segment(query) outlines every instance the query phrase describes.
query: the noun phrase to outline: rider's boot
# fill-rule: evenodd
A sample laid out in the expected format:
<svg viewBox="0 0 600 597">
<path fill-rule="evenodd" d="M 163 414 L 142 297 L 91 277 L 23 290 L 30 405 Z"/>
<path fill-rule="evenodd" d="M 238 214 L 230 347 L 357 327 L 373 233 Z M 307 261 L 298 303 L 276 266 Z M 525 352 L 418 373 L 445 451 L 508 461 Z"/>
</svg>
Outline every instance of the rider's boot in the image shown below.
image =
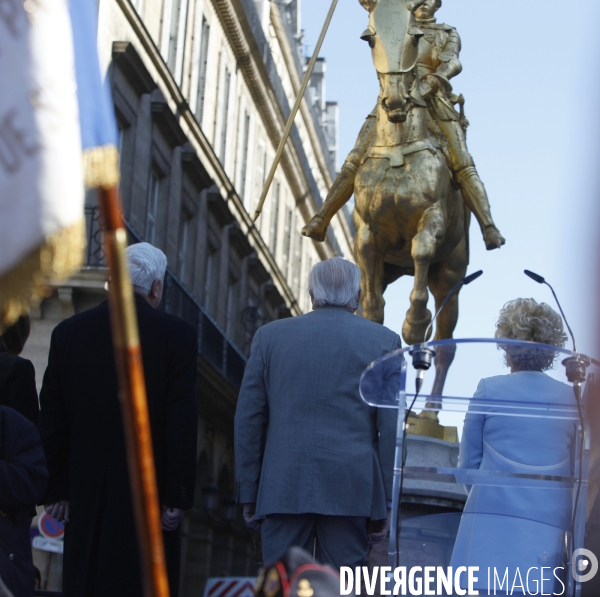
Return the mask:
<svg viewBox="0 0 600 597">
<path fill-rule="evenodd" d="M 484 239 L 487 250 L 491 250 L 499 248 L 505 244 L 505 240 L 495 225 L 492 217 L 487 194 L 484 186 L 477 172 L 475 166 L 469 166 L 462 169 L 456 173 L 457 178 L 464 201 L 475 216 L 480 226 Z"/>
<path fill-rule="evenodd" d="M 321 208 L 317 214 L 313 216 L 307 225 L 302 228 L 302 235 L 309 237 L 317 241 L 321 242 L 325 240 L 328 226 L 332 218 L 352 196 L 354 189 L 354 180 L 356 172 L 356 167 L 347 162 L 342 168 L 338 176 L 334 182 Z"/>
</svg>

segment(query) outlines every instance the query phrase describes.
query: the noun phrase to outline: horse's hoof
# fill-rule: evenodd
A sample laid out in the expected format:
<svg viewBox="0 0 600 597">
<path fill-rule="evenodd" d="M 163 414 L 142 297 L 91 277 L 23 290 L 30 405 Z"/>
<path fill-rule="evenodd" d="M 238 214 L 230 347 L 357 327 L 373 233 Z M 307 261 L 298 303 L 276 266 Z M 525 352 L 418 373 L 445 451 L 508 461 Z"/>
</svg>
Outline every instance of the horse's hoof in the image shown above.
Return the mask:
<svg viewBox="0 0 600 597">
<path fill-rule="evenodd" d="M 422 411 L 418 416 L 419 418 L 433 421 L 439 424 L 439 420 L 437 412 L 433 411 Z"/>
<path fill-rule="evenodd" d="M 431 336 L 431 329 L 426 339 L 425 333 L 432 319 L 431 313 L 427 308 L 425 311 L 425 315 L 422 319 L 414 320 L 408 314 L 403 324 L 402 331 L 402 335 L 405 341 L 408 345 L 412 345 L 424 342 Z"/>
<path fill-rule="evenodd" d="M 325 225 L 324 218 L 319 215 L 315 215 L 309 222 L 308 224 L 303 227 L 301 232 L 303 236 L 311 238 L 316 241 L 323 242 L 325 239 L 327 231 L 327 226 Z"/>
<path fill-rule="evenodd" d="M 485 228 L 484 233 L 484 240 L 487 250 L 492 250 L 500 248 L 501 246 L 505 244 L 505 239 L 500 233 L 496 226 L 492 225 Z"/>
</svg>

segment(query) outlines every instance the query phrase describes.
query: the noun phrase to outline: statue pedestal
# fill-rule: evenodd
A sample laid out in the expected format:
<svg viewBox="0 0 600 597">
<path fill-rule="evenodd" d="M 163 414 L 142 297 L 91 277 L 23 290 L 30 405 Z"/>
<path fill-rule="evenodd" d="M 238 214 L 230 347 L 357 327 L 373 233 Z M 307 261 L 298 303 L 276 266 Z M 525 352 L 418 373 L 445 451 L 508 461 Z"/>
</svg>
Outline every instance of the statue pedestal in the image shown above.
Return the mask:
<svg viewBox="0 0 600 597">
<path fill-rule="evenodd" d="M 411 414 L 408 419 L 407 452 L 406 466 L 435 467 L 456 467 L 458 459 L 459 445 L 456 439 L 456 428 L 447 428 L 432 420 L 419 417 Z M 451 512 L 462 511 L 467 495 L 462 486 L 454 484 L 408 479 L 403 481 L 402 506 L 402 519 Z M 388 566 L 388 545 L 387 540 L 372 547 L 367 558 L 367 564 L 372 572 L 373 566 Z M 455 440 L 449 441 L 429 434 L 443 435 L 453 429 Z M 379 584 L 374 596 L 379 596 Z M 414 430 L 422 432 L 417 435 Z M 415 426 L 411 432 L 411 424 Z M 364 589 L 362 594 L 366 595 Z"/>
<path fill-rule="evenodd" d="M 423 416 L 434 413 L 421 413 L 421 415 L 415 415 L 411 410 L 407 422 L 407 435 L 421 436 L 438 439 L 458 444 L 458 436 L 456 427 L 446 427 L 439 424 L 436 417 Z"/>
</svg>

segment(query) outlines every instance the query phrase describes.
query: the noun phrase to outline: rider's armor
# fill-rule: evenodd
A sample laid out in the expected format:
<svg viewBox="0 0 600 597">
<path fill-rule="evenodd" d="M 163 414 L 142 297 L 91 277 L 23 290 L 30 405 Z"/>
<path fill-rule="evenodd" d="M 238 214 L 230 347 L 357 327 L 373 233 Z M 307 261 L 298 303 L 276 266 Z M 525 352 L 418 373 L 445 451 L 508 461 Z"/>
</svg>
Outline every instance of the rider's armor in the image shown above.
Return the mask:
<svg viewBox="0 0 600 597">
<path fill-rule="evenodd" d="M 462 99 L 453 95 L 450 79 L 462 72 L 462 66 L 459 60 L 461 42 L 457 31 L 452 26 L 437 23 L 435 18 L 417 20 L 418 27 L 425 33 L 419 44 L 418 68 L 420 81 L 434 87 L 432 93 L 426 95 L 429 116 L 441 130 L 448 143 L 447 148 L 452 168 L 464 199 L 478 221 L 488 248 L 497 248 L 505 241 L 499 234 L 492 219 L 486 190 L 478 174 L 472 157 L 468 151 L 466 140 L 466 121 L 456 110 L 454 105 Z"/>
<path fill-rule="evenodd" d="M 444 121 L 459 121 L 459 116 L 450 100 L 452 89 L 449 80 L 462 72 L 462 66 L 459 60 L 459 54 L 461 47 L 460 37 L 455 29 L 448 25 L 435 23 L 435 19 L 417 21 L 419 28 L 425 33 L 419 44 L 418 66 L 420 79 L 429 75 L 436 76 L 441 86 L 439 92 L 427 98 L 427 102 L 431 113 L 436 115 L 440 119 Z"/>
<path fill-rule="evenodd" d="M 437 23 L 435 18 L 417 20 L 417 26 L 425 33 L 419 42 L 418 73 L 422 88 L 431 87 L 431 92 L 424 95 L 426 101 L 431 132 L 442 142 L 444 153 L 450 161 L 450 166 L 465 202 L 475 216 L 480 226 L 487 249 L 499 248 L 504 242 L 492 219 L 487 193 L 466 145 L 466 128 L 468 124 L 462 113 L 457 112 L 454 105 L 460 102 L 462 111 L 463 98 L 453 95 L 450 80 L 463 70 L 459 58 L 461 43 L 458 33 L 453 27 Z M 331 217 L 350 197 L 353 190 L 354 176 L 374 138 L 377 106 L 367 119 L 352 150 L 348 156 L 321 209 L 304 229 L 302 233 L 322 241 Z"/>
</svg>

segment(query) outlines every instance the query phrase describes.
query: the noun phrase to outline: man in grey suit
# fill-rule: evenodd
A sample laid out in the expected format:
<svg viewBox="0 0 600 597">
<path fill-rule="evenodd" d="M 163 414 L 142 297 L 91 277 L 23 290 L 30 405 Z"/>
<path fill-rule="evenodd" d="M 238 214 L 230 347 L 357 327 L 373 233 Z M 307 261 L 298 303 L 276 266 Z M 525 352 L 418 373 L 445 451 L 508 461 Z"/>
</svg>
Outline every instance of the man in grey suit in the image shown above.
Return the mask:
<svg viewBox="0 0 600 597">
<path fill-rule="evenodd" d="M 360 300 L 360 271 L 354 264 L 341 258 L 332 258 L 314 266 L 309 275 L 309 291 L 313 306 L 312 312 L 299 317 L 276 321 L 262 327 L 255 335 L 239 398 L 235 420 L 235 452 L 239 502 L 244 504 L 244 517 L 251 528 L 261 529 L 264 561 L 277 560 L 291 546 L 300 546 L 312 553 L 315 545 L 317 560 L 335 567 L 363 565 L 370 544 L 383 540 L 387 532 L 386 500 L 391 500 L 392 477 L 397 411 L 371 408 L 360 399 L 359 384 L 361 373 L 373 360 L 400 347 L 400 336 L 383 326 L 354 315 Z"/>
</svg>

